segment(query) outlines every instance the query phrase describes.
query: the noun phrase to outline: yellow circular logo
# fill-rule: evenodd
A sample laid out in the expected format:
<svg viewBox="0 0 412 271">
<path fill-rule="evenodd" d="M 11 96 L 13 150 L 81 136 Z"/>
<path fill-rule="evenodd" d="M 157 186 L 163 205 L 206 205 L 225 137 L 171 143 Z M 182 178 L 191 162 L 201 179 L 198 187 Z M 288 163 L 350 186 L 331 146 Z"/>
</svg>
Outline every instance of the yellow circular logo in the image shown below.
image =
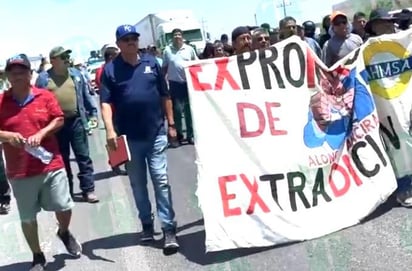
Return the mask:
<svg viewBox="0 0 412 271">
<path fill-rule="evenodd" d="M 380 97 L 389 100 L 399 97 L 406 89 L 412 76 L 412 71 L 407 58 L 410 56 L 408 50 L 400 43 L 392 41 L 379 41 L 372 43 L 365 48 L 363 54 L 365 63 L 369 74 L 371 91 Z M 374 57 L 379 54 L 391 54 L 397 58 L 397 60 L 389 60 L 385 62 L 372 63 Z M 379 82 L 380 79 L 387 77 L 391 77 L 396 75 L 395 84 L 389 88 L 382 86 Z"/>
</svg>

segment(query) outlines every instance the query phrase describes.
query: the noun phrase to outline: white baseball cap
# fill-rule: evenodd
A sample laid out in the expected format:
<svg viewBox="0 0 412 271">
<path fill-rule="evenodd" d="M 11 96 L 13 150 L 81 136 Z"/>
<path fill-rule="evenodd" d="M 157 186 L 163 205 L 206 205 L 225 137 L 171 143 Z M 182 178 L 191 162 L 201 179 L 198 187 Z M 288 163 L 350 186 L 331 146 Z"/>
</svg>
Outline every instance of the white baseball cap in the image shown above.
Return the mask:
<svg viewBox="0 0 412 271">
<path fill-rule="evenodd" d="M 84 64 L 84 61 L 83 60 L 79 58 L 75 58 L 73 62 L 74 67 L 75 66 Z"/>
<path fill-rule="evenodd" d="M 101 54 L 102 56 L 104 55 L 106 50 L 110 48 L 118 49 L 118 47 L 114 44 L 107 44 L 103 46 L 101 50 Z"/>
</svg>

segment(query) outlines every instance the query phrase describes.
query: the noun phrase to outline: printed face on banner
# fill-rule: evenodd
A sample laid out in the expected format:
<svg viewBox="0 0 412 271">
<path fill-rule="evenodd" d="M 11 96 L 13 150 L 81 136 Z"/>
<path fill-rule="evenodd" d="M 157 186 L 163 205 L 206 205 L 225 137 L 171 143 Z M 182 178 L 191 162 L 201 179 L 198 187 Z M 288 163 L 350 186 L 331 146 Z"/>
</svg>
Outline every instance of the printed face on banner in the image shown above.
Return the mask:
<svg viewBox="0 0 412 271">
<path fill-rule="evenodd" d="M 356 68 L 350 70 L 340 67 L 334 71 L 330 72 L 323 70 L 319 70 L 320 78 L 318 86 L 319 90 L 310 98 L 310 110 L 308 116 L 308 122 L 305 126 L 303 135 L 305 145 L 309 148 L 314 148 L 325 147 L 324 144 L 333 151 L 335 151 L 342 147 L 345 142 L 346 138 L 352 134 L 352 122 L 358 123 L 371 114 L 375 109 L 372 97 L 364 84 L 359 81 L 356 77 L 357 72 Z M 358 103 L 364 106 L 353 106 L 355 98 Z"/>
<path fill-rule="evenodd" d="M 355 224 L 370 213 L 395 190 L 396 182 L 391 165 L 381 141 L 378 115 L 368 83 L 368 75 L 363 60 L 363 49 L 358 50 L 339 62 L 335 70 L 329 70 L 315 57 L 305 42 L 296 37 L 292 37 L 271 47 L 227 58 L 210 59 L 191 63 L 186 70 L 195 136 L 198 170 L 198 197 L 205 221 L 207 251 L 214 251 L 241 247 L 266 246 L 293 241 L 315 238 Z"/>
</svg>

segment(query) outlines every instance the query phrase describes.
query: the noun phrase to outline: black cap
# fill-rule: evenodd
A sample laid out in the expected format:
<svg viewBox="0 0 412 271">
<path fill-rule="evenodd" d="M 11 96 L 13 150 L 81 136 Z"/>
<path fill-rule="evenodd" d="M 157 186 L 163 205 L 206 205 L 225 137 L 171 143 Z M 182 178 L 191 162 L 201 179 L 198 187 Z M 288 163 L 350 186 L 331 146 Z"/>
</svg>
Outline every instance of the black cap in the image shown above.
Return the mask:
<svg viewBox="0 0 412 271">
<path fill-rule="evenodd" d="M 10 58 L 7 60 L 5 70 L 8 71 L 10 70 L 12 66 L 17 65 L 19 65 L 31 70 L 31 64 L 26 54 L 20 54 Z"/>
<path fill-rule="evenodd" d="M 302 25 L 304 29 L 304 30 L 309 31 L 315 31 L 316 29 L 316 24 L 312 21 L 305 21 Z"/>
<path fill-rule="evenodd" d="M 235 41 L 237 37 L 238 37 L 244 34 L 249 33 L 250 33 L 250 31 L 249 27 L 245 26 L 240 26 L 236 28 L 232 31 L 232 41 Z"/>
<path fill-rule="evenodd" d="M 370 14 L 369 19 L 364 28 L 366 32 L 367 33 L 371 34 L 372 30 L 371 25 L 372 23 L 380 20 L 380 21 L 384 20 L 385 21 L 390 21 L 395 22 L 396 20 L 396 18 L 392 17 L 386 9 L 382 8 L 379 8 L 372 10 Z"/>
<path fill-rule="evenodd" d="M 402 9 L 402 11 L 400 13 L 396 14 L 396 18 L 402 20 L 407 20 L 411 19 L 412 15 L 412 12 L 408 9 Z"/>
</svg>

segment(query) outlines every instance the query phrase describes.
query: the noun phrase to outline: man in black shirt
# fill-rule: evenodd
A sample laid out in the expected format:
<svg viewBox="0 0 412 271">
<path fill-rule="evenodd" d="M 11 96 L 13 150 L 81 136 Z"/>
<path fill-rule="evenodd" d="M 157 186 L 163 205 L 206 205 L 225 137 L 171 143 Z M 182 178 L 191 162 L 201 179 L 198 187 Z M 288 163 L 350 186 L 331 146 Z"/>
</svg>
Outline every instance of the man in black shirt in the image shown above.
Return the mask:
<svg viewBox="0 0 412 271">
<path fill-rule="evenodd" d="M 322 49 L 324 45 L 331 37 L 329 33 L 330 25 L 331 24 L 330 19 L 330 15 L 328 15 L 324 17 L 322 23 L 322 27 L 324 31 L 324 34 L 320 35 L 319 40 L 319 44 Z"/>
</svg>

